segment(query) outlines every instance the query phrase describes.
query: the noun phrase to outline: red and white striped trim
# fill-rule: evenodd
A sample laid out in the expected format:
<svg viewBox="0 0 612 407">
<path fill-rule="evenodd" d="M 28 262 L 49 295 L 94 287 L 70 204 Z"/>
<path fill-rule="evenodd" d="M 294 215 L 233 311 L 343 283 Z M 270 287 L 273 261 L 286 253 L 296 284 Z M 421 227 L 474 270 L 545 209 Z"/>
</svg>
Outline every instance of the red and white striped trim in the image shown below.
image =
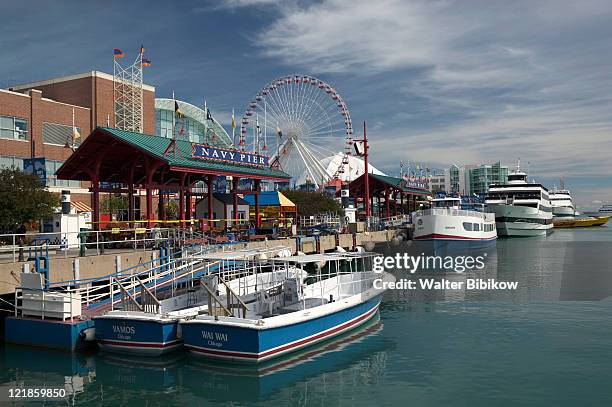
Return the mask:
<svg viewBox="0 0 612 407">
<path fill-rule="evenodd" d="M 239 359 L 257 362 L 275 356 L 295 350 L 334 335 L 337 335 L 358 325 L 365 322 L 375 314 L 379 307 L 380 303 L 363 314 L 335 327 L 326 330 L 302 339 L 274 348 L 268 350 L 264 352 L 246 352 L 218 350 L 201 347 L 195 345 L 185 344 L 185 347 L 194 352 L 205 354 L 208 356 L 229 359 Z"/>
<path fill-rule="evenodd" d="M 486 241 L 493 240 L 497 238 L 496 236 L 488 238 L 484 238 L 468 237 L 456 235 L 450 235 L 433 233 L 431 234 L 425 235 L 417 237 L 414 237 L 414 240 L 431 240 L 435 239 L 444 240 L 459 240 L 480 241 Z"/>
<path fill-rule="evenodd" d="M 181 339 L 161 343 L 157 342 L 141 342 L 127 341 L 117 340 L 99 339 L 98 342 L 104 345 L 119 347 L 134 348 L 168 348 L 178 346 L 182 343 Z"/>
</svg>

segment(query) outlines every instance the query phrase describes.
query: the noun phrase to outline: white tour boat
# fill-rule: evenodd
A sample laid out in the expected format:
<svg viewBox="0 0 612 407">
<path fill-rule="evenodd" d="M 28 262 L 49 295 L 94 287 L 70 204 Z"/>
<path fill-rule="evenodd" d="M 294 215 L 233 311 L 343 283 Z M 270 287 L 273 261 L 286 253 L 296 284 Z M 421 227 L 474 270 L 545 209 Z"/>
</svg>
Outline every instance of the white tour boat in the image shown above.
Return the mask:
<svg viewBox="0 0 612 407">
<path fill-rule="evenodd" d="M 486 200 L 487 210 L 495 214 L 498 236 L 541 236 L 551 232 L 553 225 L 553 212 L 547 188 L 540 184 L 527 182 L 527 174 L 520 170 L 520 161 L 516 169 L 509 175 L 507 184 L 499 185 L 491 185 Z"/>
<path fill-rule="evenodd" d="M 467 242 L 471 246 L 481 246 L 495 241 L 497 234 L 494 214 L 473 210 L 467 210 L 461 209 L 461 199 L 448 197 L 435 199 L 432 202 L 432 208 L 415 212 L 414 221 L 414 241 L 433 241 L 436 246 L 444 245 L 450 242 Z"/>
<path fill-rule="evenodd" d="M 555 189 L 550 192 L 549 196 L 552 207 L 552 213 L 555 218 L 569 218 L 573 217 L 577 215 L 575 207 L 569 190 L 563 189 L 559 190 Z"/>
<path fill-rule="evenodd" d="M 598 216 L 612 216 L 612 205 L 608 204 L 604 204 L 599 210 L 598 212 Z"/>
</svg>

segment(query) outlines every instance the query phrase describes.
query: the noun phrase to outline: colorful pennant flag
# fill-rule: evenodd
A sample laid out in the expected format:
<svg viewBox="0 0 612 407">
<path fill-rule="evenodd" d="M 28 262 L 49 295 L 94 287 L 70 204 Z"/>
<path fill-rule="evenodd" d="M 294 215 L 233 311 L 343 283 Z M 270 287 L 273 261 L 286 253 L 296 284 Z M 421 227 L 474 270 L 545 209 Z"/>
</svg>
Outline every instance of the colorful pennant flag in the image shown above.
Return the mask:
<svg viewBox="0 0 612 407">
<path fill-rule="evenodd" d="M 182 111 L 180 109 L 177 101 L 175 101 L 175 112 L 179 118 L 182 118 L 184 115 Z"/>
</svg>

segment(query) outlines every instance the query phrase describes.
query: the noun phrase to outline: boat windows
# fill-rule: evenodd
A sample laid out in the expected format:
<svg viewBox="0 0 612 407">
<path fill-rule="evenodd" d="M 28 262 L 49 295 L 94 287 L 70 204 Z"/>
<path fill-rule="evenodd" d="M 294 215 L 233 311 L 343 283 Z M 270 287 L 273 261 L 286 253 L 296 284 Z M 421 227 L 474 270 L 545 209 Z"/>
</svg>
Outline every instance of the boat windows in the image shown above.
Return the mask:
<svg viewBox="0 0 612 407">
<path fill-rule="evenodd" d="M 480 224 L 476 223 L 474 223 L 473 226 L 473 231 L 480 231 Z"/>
<path fill-rule="evenodd" d="M 541 218 L 528 218 L 506 217 L 500 217 L 495 219 L 497 220 L 495 221 L 502 223 L 515 223 L 513 222 L 520 223 L 529 223 L 542 224 L 546 225 L 548 224 L 552 224 L 552 217 L 547 219 Z"/>
<path fill-rule="evenodd" d="M 511 174 L 509 175 L 508 176 L 508 181 L 526 181 L 527 177 L 527 175 L 525 174 Z"/>
<path fill-rule="evenodd" d="M 451 199 L 446 199 L 444 200 L 437 200 L 432 203 L 433 208 L 453 208 L 459 206 L 460 202 L 459 198 L 458 200 Z"/>
<path fill-rule="evenodd" d="M 517 206 L 527 207 L 538 208 L 538 204 L 536 203 L 515 203 L 516 207 Z"/>
<path fill-rule="evenodd" d="M 469 222 L 463 222 L 463 226 L 466 231 L 473 231 L 473 224 Z"/>
<path fill-rule="evenodd" d="M 541 192 L 531 191 L 533 192 L 497 192 L 489 193 L 486 199 L 493 200 L 503 200 L 511 198 L 520 200 L 523 199 L 534 199 L 538 200 L 541 199 Z"/>
</svg>

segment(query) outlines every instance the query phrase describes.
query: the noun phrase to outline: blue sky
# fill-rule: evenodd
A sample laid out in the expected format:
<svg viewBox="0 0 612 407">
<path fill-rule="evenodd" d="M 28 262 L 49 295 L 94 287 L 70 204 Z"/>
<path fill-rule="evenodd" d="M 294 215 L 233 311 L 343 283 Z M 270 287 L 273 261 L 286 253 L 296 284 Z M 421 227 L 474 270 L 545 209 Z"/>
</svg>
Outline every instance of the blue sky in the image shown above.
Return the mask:
<svg viewBox="0 0 612 407">
<path fill-rule="evenodd" d="M 530 163 L 532 177 L 552 187 L 562 175 L 581 207 L 598 206 L 600 201 L 612 202 L 612 24 L 612 4 L 606 1 L 481 1 L 321 0 L 317 1 L 231 0 L 223 1 L 103 1 L 40 1 L 4 2 L 0 7 L 3 22 L 0 31 L 0 87 L 90 70 L 112 71 L 112 48 L 119 47 L 132 59 L 142 42 L 154 65 L 146 71 L 145 82 L 156 86 L 158 97 L 169 97 L 173 89 L 180 99 L 202 106 L 205 98 L 216 117 L 226 121 L 233 107 L 239 116 L 257 90 L 276 77 L 296 73 L 310 74 L 332 84 L 347 102 L 355 123 L 368 120 L 373 163 L 388 173 L 398 172 L 400 159 L 437 166 L 498 162 L 513 166 L 517 158 Z"/>
</svg>

